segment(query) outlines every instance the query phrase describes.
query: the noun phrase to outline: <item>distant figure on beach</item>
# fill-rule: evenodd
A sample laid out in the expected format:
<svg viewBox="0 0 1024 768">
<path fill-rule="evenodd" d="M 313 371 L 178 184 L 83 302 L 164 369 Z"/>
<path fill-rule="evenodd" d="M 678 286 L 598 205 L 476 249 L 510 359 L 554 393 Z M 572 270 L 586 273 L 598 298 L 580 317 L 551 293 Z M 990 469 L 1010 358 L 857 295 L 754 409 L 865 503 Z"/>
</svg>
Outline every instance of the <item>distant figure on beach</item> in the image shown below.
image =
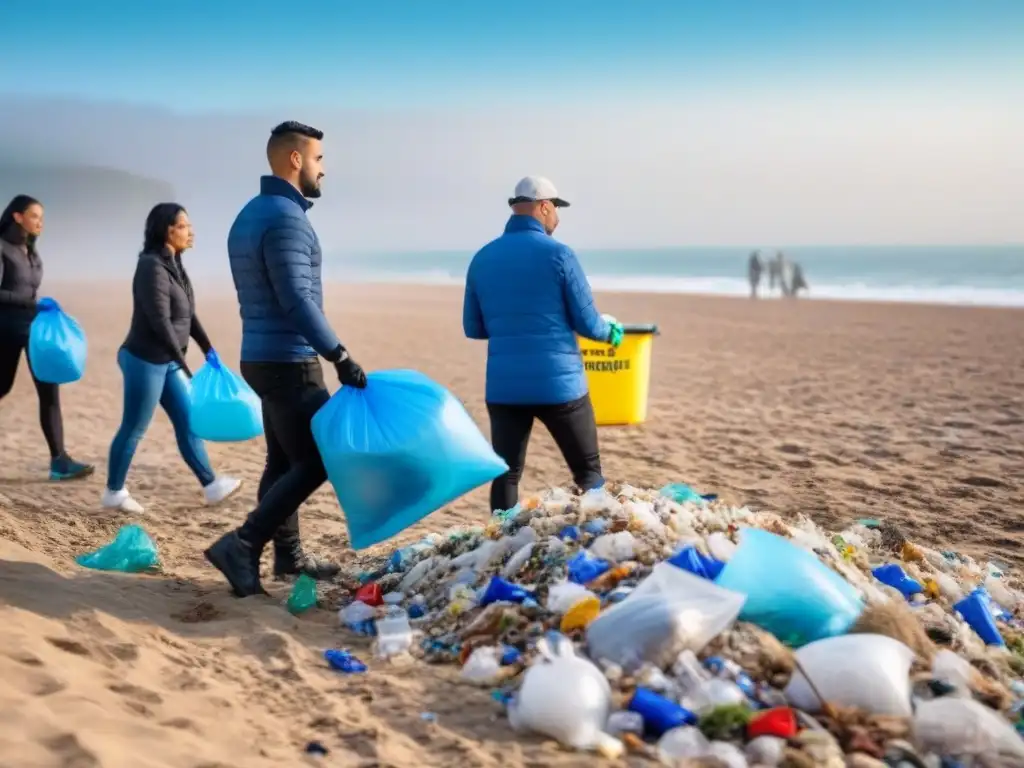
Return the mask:
<svg viewBox="0 0 1024 768">
<path fill-rule="evenodd" d="M 750 255 L 748 263 L 748 276 L 751 292 L 750 298 L 757 299 L 757 293 L 761 280 L 764 266 L 760 257 L 760 252 L 755 249 Z"/>
<path fill-rule="evenodd" d="M 227 251 L 242 318 L 241 374 L 261 399 L 267 456 L 257 493 L 257 504 L 240 527 L 225 534 L 205 551 L 206 559 L 223 574 L 238 597 L 263 593 L 258 562 L 266 545 L 274 543 L 273 574 L 276 579 L 304 575 L 319 579 L 331 579 L 341 571 L 338 565 L 313 556 L 304 549 L 300 534 L 299 509 L 328 478 L 311 430 L 311 418 L 330 397 L 319 358 L 329 361 L 342 386 L 363 389 L 368 378 L 336 335 L 323 310 L 322 253 L 320 242 L 306 213 L 320 195 L 323 172 L 322 130 L 290 120 L 272 129 L 265 152 L 272 173 L 260 179 L 260 192 L 241 209 L 228 234 Z"/>
<path fill-rule="evenodd" d="M 521 179 L 508 203 L 513 211 L 502 235 L 484 247 L 472 258 L 465 285 L 463 324 L 467 338 L 488 341 L 486 399 L 494 451 L 508 464 L 509 471 L 495 480 L 490 493 L 490 510 L 505 510 L 515 507 L 533 422 L 539 419 L 553 437 L 578 486 L 585 491 L 603 487 L 596 421 L 576 335 L 614 345 L 621 340 L 621 326 L 607 322 L 597 310 L 588 281 L 573 250 L 551 237 L 559 223 L 558 209 L 568 207 L 549 180 L 538 176 Z"/>
<path fill-rule="evenodd" d="M 773 259 L 768 260 L 769 284 L 769 293 L 773 293 L 777 286 L 782 294 L 786 296 L 785 271 L 785 258 L 782 252 L 778 251 Z"/>
<path fill-rule="evenodd" d="M 27 354 L 30 327 L 36 315 L 38 295 L 43 275 L 43 264 L 35 245 L 43 229 L 44 212 L 41 203 L 28 195 L 18 195 L 10 201 L 0 217 L 0 401 L 12 390 L 23 351 Z M 62 416 L 58 385 L 40 381 L 33 374 L 32 379 L 38 396 L 40 425 L 50 453 L 50 479 L 55 481 L 78 479 L 92 474 L 94 466 L 73 460 L 65 451 Z"/>
<path fill-rule="evenodd" d="M 791 275 L 787 295 L 792 298 L 797 298 L 797 295 L 800 290 L 808 291 L 808 285 L 806 281 L 801 267 L 799 263 L 793 261 Z"/>
</svg>

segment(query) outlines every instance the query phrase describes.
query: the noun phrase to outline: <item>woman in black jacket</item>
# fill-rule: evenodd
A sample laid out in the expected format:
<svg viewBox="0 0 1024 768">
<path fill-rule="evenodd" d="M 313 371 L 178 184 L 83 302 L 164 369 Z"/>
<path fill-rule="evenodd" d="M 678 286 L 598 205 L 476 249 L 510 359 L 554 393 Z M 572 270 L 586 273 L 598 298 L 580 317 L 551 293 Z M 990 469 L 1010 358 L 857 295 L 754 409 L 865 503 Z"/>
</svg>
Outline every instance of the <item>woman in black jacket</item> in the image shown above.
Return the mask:
<svg viewBox="0 0 1024 768">
<path fill-rule="evenodd" d="M 12 199 L 0 216 L 0 401 L 12 390 L 23 350 L 27 350 L 30 326 L 36 315 L 36 306 L 43 273 L 43 265 L 35 245 L 43 227 L 43 208 L 39 201 L 26 195 L 19 195 Z M 58 385 L 39 381 L 32 375 L 38 397 L 40 424 L 50 452 L 50 480 L 69 480 L 89 476 L 95 470 L 92 466 L 73 460 L 64 449 L 63 424 Z"/>
<path fill-rule="evenodd" d="M 102 500 L 103 507 L 138 513 L 143 510 L 125 488 L 125 480 L 134 453 L 152 418 L 158 403 L 165 410 L 173 425 L 180 453 L 203 487 L 207 504 L 214 504 L 224 500 L 239 488 L 240 480 L 224 476 L 215 476 L 203 444 L 192 432 L 190 425 L 190 370 L 184 357 L 191 337 L 208 357 L 212 346 L 195 312 L 194 292 L 181 260 L 181 255 L 192 243 L 192 230 L 185 208 L 175 203 L 161 203 L 153 208 L 146 221 L 143 251 L 139 257 L 133 283 L 133 313 L 129 333 L 118 353 L 118 363 L 124 375 L 124 412 L 122 422 L 110 448 L 107 485 Z"/>
</svg>

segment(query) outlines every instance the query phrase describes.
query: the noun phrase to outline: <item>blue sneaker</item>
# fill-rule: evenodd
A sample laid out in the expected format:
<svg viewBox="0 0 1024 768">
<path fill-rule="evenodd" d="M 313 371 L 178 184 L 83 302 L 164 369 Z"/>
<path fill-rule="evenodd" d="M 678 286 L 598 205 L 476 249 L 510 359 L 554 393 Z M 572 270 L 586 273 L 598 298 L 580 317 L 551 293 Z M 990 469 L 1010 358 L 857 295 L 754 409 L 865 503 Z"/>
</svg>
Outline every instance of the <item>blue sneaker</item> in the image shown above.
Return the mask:
<svg viewBox="0 0 1024 768">
<path fill-rule="evenodd" d="M 79 479 L 87 477 L 93 474 L 95 466 L 79 462 L 66 455 L 56 458 L 51 461 L 50 472 L 50 481 L 62 481 Z"/>
</svg>

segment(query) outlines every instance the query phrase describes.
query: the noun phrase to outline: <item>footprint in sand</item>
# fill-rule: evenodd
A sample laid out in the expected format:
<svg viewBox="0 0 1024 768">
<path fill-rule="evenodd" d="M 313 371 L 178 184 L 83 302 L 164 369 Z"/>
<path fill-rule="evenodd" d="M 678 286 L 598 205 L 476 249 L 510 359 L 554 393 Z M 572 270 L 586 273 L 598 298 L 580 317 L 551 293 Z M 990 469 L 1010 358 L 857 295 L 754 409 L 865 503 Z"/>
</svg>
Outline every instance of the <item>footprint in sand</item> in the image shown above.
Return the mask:
<svg viewBox="0 0 1024 768">
<path fill-rule="evenodd" d="M 119 683 L 108 686 L 109 690 L 125 697 L 138 703 L 157 705 L 163 703 L 163 698 L 157 693 L 141 687 L 128 683 Z"/>
<path fill-rule="evenodd" d="M 60 764 L 69 768 L 99 768 L 100 762 L 94 754 L 82 745 L 74 733 L 64 733 L 43 740 L 41 744 L 61 760 Z"/>
<path fill-rule="evenodd" d="M 79 656 L 86 657 L 93 655 L 87 647 L 80 643 L 70 639 L 49 637 L 45 640 L 55 647 L 68 653 Z"/>
<path fill-rule="evenodd" d="M 959 482 L 972 487 L 993 488 L 999 488 L 1007 486 L 1003 481 L 993 478 L 985 476 L 967 476 L 969 477 L 960 478 Z"/>
</svg>

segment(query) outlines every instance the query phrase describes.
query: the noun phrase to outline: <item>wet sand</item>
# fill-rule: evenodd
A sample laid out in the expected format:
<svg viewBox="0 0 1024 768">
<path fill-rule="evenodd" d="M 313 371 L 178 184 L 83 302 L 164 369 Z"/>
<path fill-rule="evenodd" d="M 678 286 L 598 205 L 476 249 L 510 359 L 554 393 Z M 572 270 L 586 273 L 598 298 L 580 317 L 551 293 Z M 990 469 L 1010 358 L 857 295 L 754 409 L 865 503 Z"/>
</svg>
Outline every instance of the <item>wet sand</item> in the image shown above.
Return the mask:
<svg viewBox="0 0 1024 768">
<path fill-rule="evenodd" d="M 288 587 L 268 582 L 273 597 L 235 600 L 201 557 L 203 547 L 242 518 L 253 500 L 264 454 L 262 442 L 209 446 L 216 469 L 245 478 L 243 491 L 220 508 L 204 508 L 197 484 L 178 457 L 168 419 L 158 414 L 133 464 L 128 485 L 147 510 L 137 518 L 98 509 L 107 451 L 121 414 L 121 377 L 114 358 L 130 314 L 127 284 L 46 285 L 83 324 L 91 341 L 87 377 L 62 391 L 68 446 L 76 456 L 99 464 L 95 478 L 62 486 L 45 483 L 46 451 L 38 426 L 34 391 L 24 363 L 15 390 L 0 407 L 0 678 L 0 766 L 258 767 L 302 765 L 302 746 L 315 738 L 332 750 L 328 766 L 450 766 L 591 765 L 593 760 L 511 732 L 486 692 L 459 684 L 451 668 L 371 664 L 370 674 L 346 678 L 323 668 L 321 649 L 346 645 L 370 661 L 366 643 L 339 630 L 334 612 L 320 609 L 297 619 L 281 608 Z M 601 309 L 629 322 L 657 322 L 663 333 L 655 342 L 649 422 L 640 427 L 602 429 L 602 449 L 607 478 L 647 487 L 681 480 L 735 502 L 786 513 L 804 512 L 830 528 L 861 517 L 888 518 L 922 541 L 1021 564 L 1024 503 L 1024 311 L 809 301 L 792 302 L 636 294 L 600 296 Z M 460 290 L 434 287 L 355 286 L 328 290 L 329 316 L 356 358 L 367 368 L 415 367 L 453 390 L 487 431 L 483 395 L 485 345 L 462 339 Z M 120 524 L 139 522 L 156 539 L 164 564 L 159 576 L 122 576 L 83 571 L 72 558 L 111 540 Z M 304 532 L 310 549 L 351 561 L 344 524 L 331 491 L 326 487 L 305 507 Z M 200 315 L 224 360 L 237 361 L 240 328 L 234 295 L 199 284 Z M 549 437 L 537 428 L 522 489 L 529 492 L 570 481 Z M 487 514 L 483 488 L 410 530 L 397 543 L 458 523 L 480 523 Z"/>
</svg>

